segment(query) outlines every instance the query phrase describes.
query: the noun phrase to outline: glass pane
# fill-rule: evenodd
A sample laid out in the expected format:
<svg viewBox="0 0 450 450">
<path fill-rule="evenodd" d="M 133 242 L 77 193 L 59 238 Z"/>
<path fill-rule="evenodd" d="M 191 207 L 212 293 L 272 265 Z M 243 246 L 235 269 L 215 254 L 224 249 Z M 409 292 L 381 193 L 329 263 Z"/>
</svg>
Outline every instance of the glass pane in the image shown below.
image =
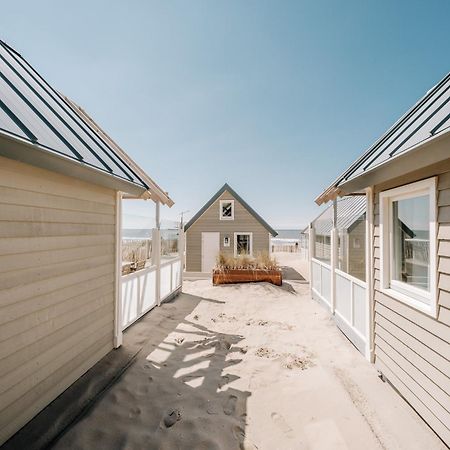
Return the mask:
<svg viewBox="0 0 450 450">
<path fill-rule="evenodd" d="M 329 264 L 331 260 L 331 234 L 333 214 L 333 207 L 328 207 L 312 224 L 315 231 L 314 254 L 314 258 L 320 260 Z"/>
<path fill-rule="evenodd" d="M 179 229 L 175 228 L 160 229 L 161 243 L 161 256 L 163 260 L 170 259 L 178 256 L 179 252 L 178 244 L 179 238 Z"/>
<path fill-rule="evenodd" d="M 338 228 L 338 268 L 343 271 L 365 282 L 366 268 L 365 241 L 366 237 L 366 232 L 365 213 L 360 216 L 346 221 L 345 221 L 347 228 Z M 338 208 L 338 215 L 339 213 L 339 206 Z"/>
<path fill-rule="evenodd" d="M 231 218 L 232 216 L 232 203 L 230 202 L 223 202 L 222 205 L 222 217 L 227 218 Z"/>
<path fill-rule="evenodd" d="M 250 254 L 250 236 L 247 234 L 238 234 L 236 238 L 237 254 L 239 255 L 243 255 Z"/>
<path fill-rule="evenodd" d="M 430 245 L 430 227 L 429 204 L 430 200 L 428 195 L 416 197 L 393 202 L 393 248 L 392 279 L 429 291 L 430 265 L 429 249 Z"/>
</svg>

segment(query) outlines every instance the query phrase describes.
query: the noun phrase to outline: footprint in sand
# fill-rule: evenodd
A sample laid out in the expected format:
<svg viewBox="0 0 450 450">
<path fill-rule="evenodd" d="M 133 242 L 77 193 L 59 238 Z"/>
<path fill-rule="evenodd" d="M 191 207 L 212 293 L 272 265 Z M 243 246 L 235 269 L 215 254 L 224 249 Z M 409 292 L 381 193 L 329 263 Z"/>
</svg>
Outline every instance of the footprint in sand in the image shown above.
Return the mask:
<svg viewBox="0 0 450 450">
<path fill-rule="evenodd" d="M 289 438 L 293 438 L 293 431 L 292 429 L 286 421 L 283 416 L 276 412 L 271 413 L 271 417 L 274 422 L 285 435 Z"/>
<path fill-rule="evenodd" d="M 177 422 L 181 420 L 182 414 L 181 416 L 181 411 L 177 409 L 175 409 L 171 411 L 163 418 L 163 423 L 166 428 L 170 428 L 171 427 Z"/>
<path fill-rule="evenodd" d="M 135 418 L 141 414 L 141 412 L 140 408 L 136 407 L 134 408 L 132 408 L 129 412 L 129 418 Z"/>
<path fill-rule="evenodd" d="M 231 415 L 235 412 L 236 408 L 237 398 L 235 395 L 230 395 L 227 400 L 223 408 L 223 412 L 227 415 Z"/>
</svg>

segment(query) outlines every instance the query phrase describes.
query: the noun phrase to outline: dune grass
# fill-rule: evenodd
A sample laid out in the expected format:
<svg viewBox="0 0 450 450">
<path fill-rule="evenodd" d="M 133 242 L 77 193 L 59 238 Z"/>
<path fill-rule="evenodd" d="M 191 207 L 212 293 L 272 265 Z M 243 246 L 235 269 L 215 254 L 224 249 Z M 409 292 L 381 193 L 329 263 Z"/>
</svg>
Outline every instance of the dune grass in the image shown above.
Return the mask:
<svg viewBox="0 0 450 450">
<path fill-rule="evenodd" d="M 247 255 L 240 255 L 236 257 L 224 252 L 220 252 L 216 261 L 216 270 L 230 270 L 234 269 L 253 270 L 278 270 L 280 268 L 276 259 L 270 256 L 269 252 L 266 251 L 260 252 L 254 258 Z"/>
</svg>

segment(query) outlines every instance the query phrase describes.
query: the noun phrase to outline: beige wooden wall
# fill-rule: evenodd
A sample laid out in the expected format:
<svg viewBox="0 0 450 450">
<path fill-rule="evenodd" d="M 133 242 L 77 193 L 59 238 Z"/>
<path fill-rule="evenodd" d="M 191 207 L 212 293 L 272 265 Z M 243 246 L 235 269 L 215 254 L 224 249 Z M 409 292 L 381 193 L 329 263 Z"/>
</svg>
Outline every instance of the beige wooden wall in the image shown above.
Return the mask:
<svg viewBox="0 0 450 450">
<path fill-rule="evenodd" d="M 375 349 L 376 365 L 386 377 L 444 441 L 450 446 L 450 160 L 446 163 L 424 169 L 376 188 L 375 199 L 374 256 L 375 322 Z M 438 300 L 438 316 L 437 320 L 410 307 L 380 292 L 380 240 L 379 191 L 438 175 Z"/>
<path fill-rule="evenodd" d="M 234 252 L 234 232 L 253 232 L 253 256 L 262 251 L 269 251 L 269 247 L 270 239 L 268 230 L 257 220 L 226 190 L 186 232 L 186 270 L 190 272 L 201 272 L 201 232 L 220 232 L 220 247 L 221 251 L 231 254 Z M 221 221 L 219 217 L 219 210 L 220 200 L 234 200 L 234 221 Z M 224 236 L 230 236 L 230 247 L 223 247 L 223 241 Z"/>
<path fill-rule="evenodd" d="M 115 192 L 110 190 L 0 157 L 0 444 L 8 438 L 113 348 L 115 245 Z"/>
</svg>

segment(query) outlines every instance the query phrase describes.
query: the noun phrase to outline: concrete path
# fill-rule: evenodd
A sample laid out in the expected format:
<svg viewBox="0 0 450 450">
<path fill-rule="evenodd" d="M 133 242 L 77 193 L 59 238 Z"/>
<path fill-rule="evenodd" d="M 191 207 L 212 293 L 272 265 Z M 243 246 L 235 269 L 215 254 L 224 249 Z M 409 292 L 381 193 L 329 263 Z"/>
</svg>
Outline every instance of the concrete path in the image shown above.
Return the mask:
<svg viewBox="0 0 450 450">
<path fill-rule="evenodd" d="M 56 442 L 54 449 L 240 449 L 295 450 L 382 449 L 429 450 L 445 448 L 441 442 L 390 386 L 379 379 L 373 366 L 366 361 L 336 327 L 324 309 L 310 298 L 308 285 L 300 281 L 288 281 L 280 288 L 268 284 L 213 286 L 209 280 L 185 281 L 184 293 L 172 302 L 154 310 L 126 333 L 125 340 L 142 343 L 144 347 L 136 361 L 113 387 L 105 394 L 85 416 Z M 302 270 L 302 263 L 294 264 L 297 271 Z"/>
</svg>

